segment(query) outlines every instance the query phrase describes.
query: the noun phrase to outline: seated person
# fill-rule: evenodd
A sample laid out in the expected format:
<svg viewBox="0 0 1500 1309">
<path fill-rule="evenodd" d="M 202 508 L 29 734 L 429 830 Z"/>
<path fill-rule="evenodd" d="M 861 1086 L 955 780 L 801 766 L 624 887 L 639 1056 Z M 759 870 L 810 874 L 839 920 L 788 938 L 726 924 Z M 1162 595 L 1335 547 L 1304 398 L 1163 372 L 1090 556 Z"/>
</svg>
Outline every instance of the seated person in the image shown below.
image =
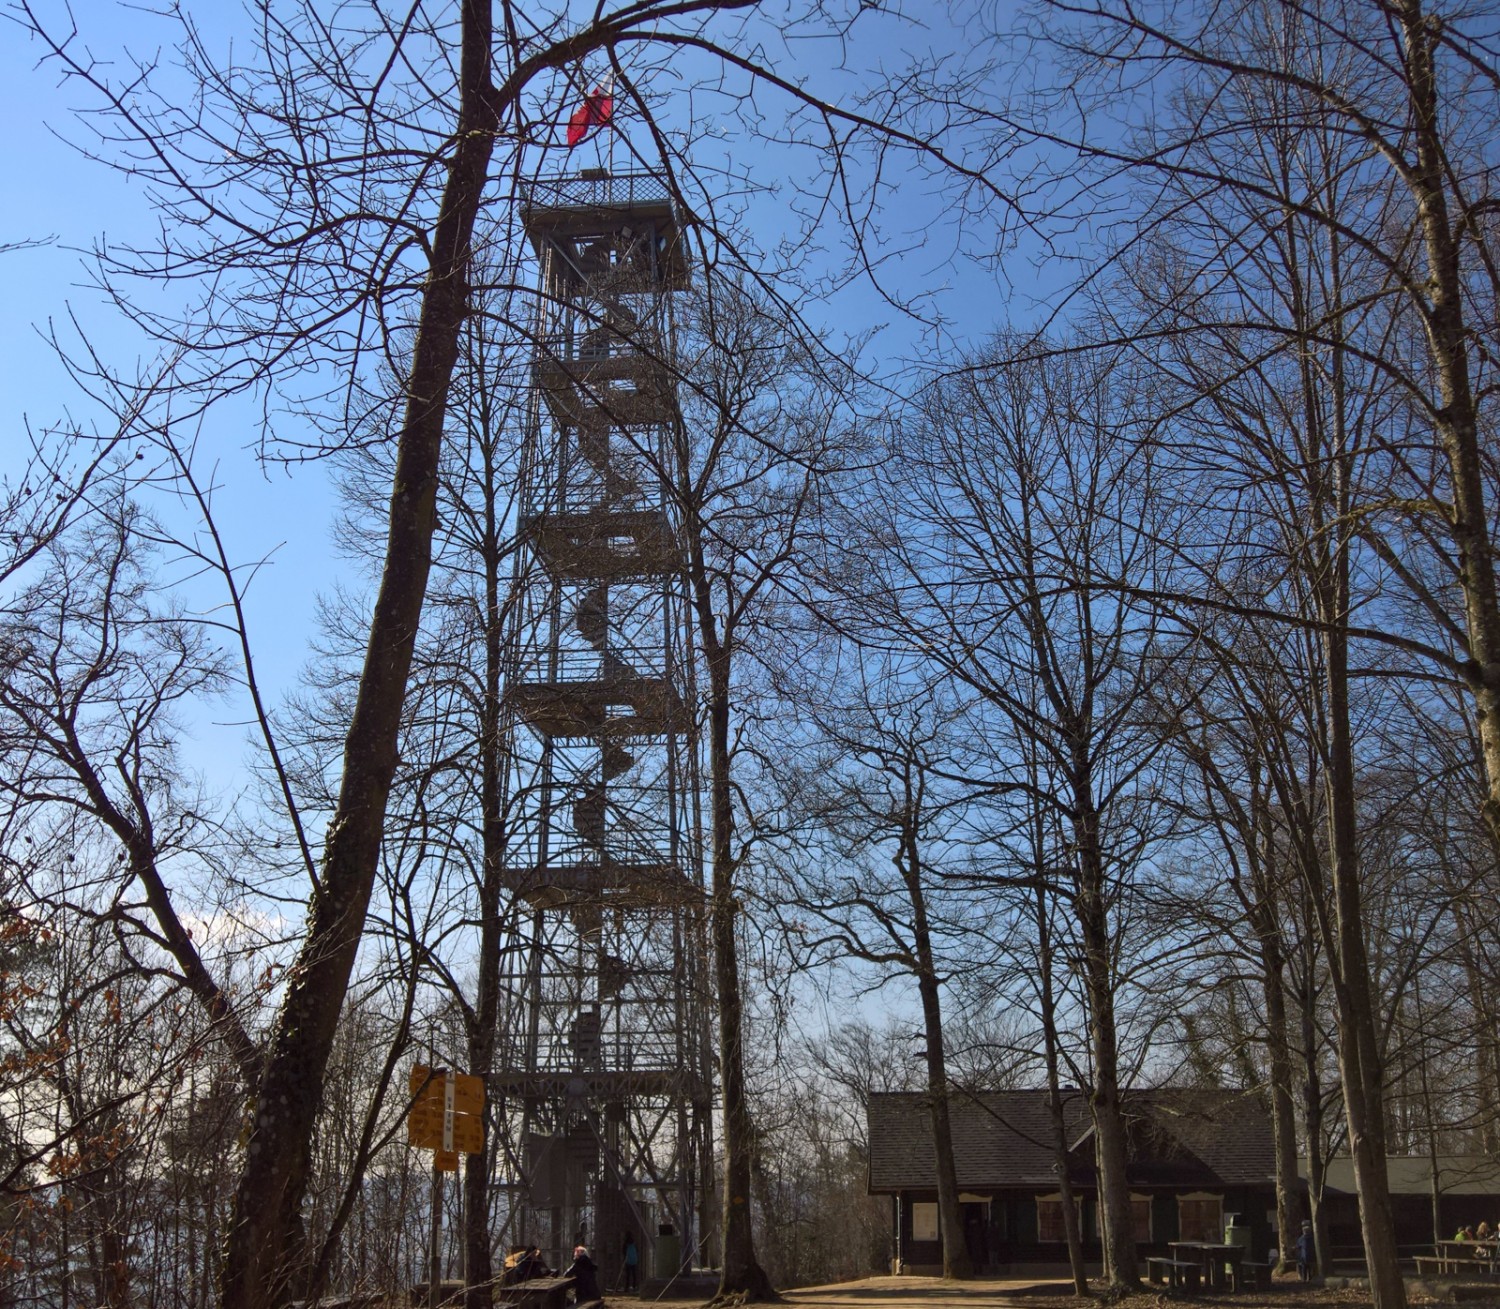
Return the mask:
<svg viewBox="0 0 1500 1309">
<path fill-rule="evenodd" d="M 551 1276 L 552 1272 L 540 1255 L 538 1247 L 532 1246 L 516 1249 L 506 1258 L 504 1270 L 501 1277 L 501 1285 L 507 1286 L 516 1285 L 535 1278 Z"/>
<path fill-rule="evenodd" d="M 576 1305 L 584 1305 L 601 1299 L 597 1276 L 598 1268 L 590 1257 L 586 1247 L 580 1245 L 575 1247 L 573 1263 L 566 1271 L 565 1275 L 575 1278 L 574 1292 Z"/>
</svg>

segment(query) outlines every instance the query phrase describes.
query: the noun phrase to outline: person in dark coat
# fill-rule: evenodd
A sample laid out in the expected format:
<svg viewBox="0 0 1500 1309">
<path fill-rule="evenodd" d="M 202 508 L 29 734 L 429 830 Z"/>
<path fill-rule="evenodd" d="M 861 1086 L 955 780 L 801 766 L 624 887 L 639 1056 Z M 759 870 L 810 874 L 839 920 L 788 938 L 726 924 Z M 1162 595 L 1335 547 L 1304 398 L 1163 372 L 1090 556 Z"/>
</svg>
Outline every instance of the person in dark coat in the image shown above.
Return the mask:
<svg viewBox="0 0 1500 1309">
<path fill-rule="evenodd" d="M 1295 1249 L 1299 1279 L 1303 1282 L 1312 1282 L 1316 1266 L 1316 1245 L 1311 1222 L 1304 1220 L 1295 1244 Z"/>
<path fill-rule="evenodd" d="M 575 1304 L 580 1305 L 601 1300 L 598 1279 L 598 1268 L 589 1255 L 586 1247 L 580 1245 L 574 1248 L 573 1262 L 563 1275 L 575 1278 L 574 1286 Z"/>
</svg>

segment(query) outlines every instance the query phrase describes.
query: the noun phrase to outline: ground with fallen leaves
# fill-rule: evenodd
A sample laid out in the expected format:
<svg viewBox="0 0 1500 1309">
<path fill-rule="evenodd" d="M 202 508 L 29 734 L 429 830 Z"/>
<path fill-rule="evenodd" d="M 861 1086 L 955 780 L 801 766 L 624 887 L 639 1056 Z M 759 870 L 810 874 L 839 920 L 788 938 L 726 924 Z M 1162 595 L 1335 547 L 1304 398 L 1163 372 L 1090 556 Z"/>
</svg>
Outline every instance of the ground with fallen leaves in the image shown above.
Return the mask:
<svg viewBox="0 0 1500 1309">
<path fill-rule="evenodd" d="M 907 1276 L 866 1278 L 859 1281 L 784 1291 L 785 1301 L 799 1309 L 1099 1309 L 1104 1300 L 1077 1298 L 1067 1280 L 1011 1279 L 977 1279 L 960 1282 Z M 1235 1294 L 1205 1292 L 1193 1295 L 1150 1288 L 1117 1303 L 1128 1309 L 1322 1309 L 1360 1309 L 1371 1304 L 1370 1292 L 1357 1284 L 1326 1287 L 1306 1286 L 1292 1276 L 1275 1279 L 1268 1290 Z M 1408 1281 L 1408 1298 L 1411 1305 L 1453 1304 L 1454 1298 L 1448 1285 Z M 1466 1309 L 1500 1309 L 1500 1285 L 1483 1288 L 1465 1288 L 1461 1300 Z M 645 1309 L 649 1302 L 620 1303 L 612 1297 L 609 1303 L 619 1309 Z"/>
</svg>

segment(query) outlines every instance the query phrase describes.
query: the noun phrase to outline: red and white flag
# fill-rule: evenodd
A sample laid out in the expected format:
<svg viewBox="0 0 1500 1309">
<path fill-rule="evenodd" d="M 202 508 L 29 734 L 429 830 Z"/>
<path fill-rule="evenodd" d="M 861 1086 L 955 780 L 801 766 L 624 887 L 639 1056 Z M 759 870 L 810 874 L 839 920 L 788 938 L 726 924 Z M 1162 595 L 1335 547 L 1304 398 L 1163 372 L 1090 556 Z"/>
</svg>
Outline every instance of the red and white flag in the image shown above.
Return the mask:
<svg viewBox="0 0 1500 1309">
<path fill-rule="evenodd" d="M 596 85 L 585 97 L 583 101 L 570 117 L 566 137 L 567 143 L 570 148 L 582 142 L 594 128 L 607 124 L 611 119 L 613 108 L 613 78 L 608 84 L 601 86 Z"/>
</svg>

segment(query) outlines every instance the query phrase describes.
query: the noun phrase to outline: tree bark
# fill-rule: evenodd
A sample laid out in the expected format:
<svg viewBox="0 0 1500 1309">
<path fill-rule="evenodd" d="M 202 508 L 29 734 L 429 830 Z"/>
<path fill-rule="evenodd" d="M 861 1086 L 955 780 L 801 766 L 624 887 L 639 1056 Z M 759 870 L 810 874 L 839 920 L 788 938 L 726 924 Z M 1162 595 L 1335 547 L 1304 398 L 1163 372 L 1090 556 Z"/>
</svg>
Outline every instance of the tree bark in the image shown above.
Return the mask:
<svg viewBox="0 0 1500 1309">
<path fill-rule="evenodd" d="M 692 547 L 695 597 L 709 683 L 708 703 L 711 842 L 710 934 L 713 946 L 719 1022 L 719 1051 L 725 1159 L 721 1273 L 717 1296 L 742 1296 L 754 1302 L 779 1298 L 755 1255 L 751 1206 L 752 1162 L 754 1135 L 746 1091 L 743 1058 L 743 1003 L 739 977 L 736 934 L 737 905 L 734 882 L 733 824 L 729 728 L 731 708 L 731 649 L 719 638 L 711 587 L 701 556 L 701 547 L 696 541 Z"/>
<path fill-rule="evenodd" d="M 914 947 L 918 962 L 918 989 L 922 1007 L 926 1045 L 927 1095 L 936 1162 L 939 1226 L 943 1252 L 943 1276 L 958 1279 L 972 1277 L 974 1269 L 965 1238 L 954 1157 L 939 988 L 923 900 L 918 890 L 913 896 L 914 918 Z"/>
<path fill-rule="evenodd" d="M 1035 913 L 1038 936 L 1039 999 L 1047 1080 L 1049 1116 L 1053 1142 L 1054 1168 L 1057 1175 L 1070 1268 L 1075 1294 L 1083 1298 L 1090 1295 L 1083 1253 L 1079 1220 L 1069 1167 L 1070 1150 L 1067 1138 L 1060 1081 L 1058 1031 L 1056 1026 L 1051 924 L 1047 913 L 1045 883 L 1046 873 L 1039 860 Z M 1038 836 L 1036 848 L 1039 853 L 1046 848 Z"/>
<path fill-rule="evenodd" d="M 1405 1303 L 1404 1281 L 1398 1264 L 1387 1170 L 1384 1106 L 1384 1067 L 1378 1043 L 1377 1023 L 1364 938 L 1365 925 L 1359 882 L 1352 755 L 1347 704 L 1347 648 L 1341 632 L 1335 630 L 1325 639 L 1329 660 L 1330 724 L 1329 798 L 1335 911 L 1335 940 L 1337 963 L 1334 988 L 1339 1020 L 1339 1058 L 1351 1153 L 1359 1199 L 1362 1233 L 1373 1301 L 1378 1309 L 1400 1309 Z"/>
<path fill-rule="evenodd" d="M 1319 1068 L 1317 956 L 1316 940 L 1317 916 L 1313 908 L 1315 885 L 1311 880 L 1304 880 L 1301 902 L 1302 930 L 1302 950 L 1300 986 L 1298 992 L 1300 1015 L 1300 1055 L 1302 1066 L 1302 1098 L 1305 1151 L 1308 1162 L 1307 1189 L 1310 1217 L 1313 1226 L 1318 1279 L 1328 1267 L 1330 1247 L 1326 1212 L 1323 1206 L 1326 1178 L 1326 1161 L 1324 1153 L 1323 1094 Z M 1317 855 L 1308 834 L 1303 832 L 1303 858 L 1316 861 Z"/>
<path fill-rule="evenodd" d="M 484 690 L 479 743 L 483 864 L 480 891 L 480 938 L 475 997 L 468 1034 L 469 1072 L 486 1079 L 493 1070 L 500 995 L 503 875 L 506 840 L 501 777 L 507 743 L 502 740 L 501 686 L 502 626 L 501 600 L 503 552 L 500 525 L 495 514 L 498 493 L 493 446 L 484 450 L 484 520 L 483 559 L 485 590 Z M 487 1309 L 493 1302 L 490 1236 L 490 1183 L 496 1145 L 490 1126 L 495 1114 L 487 1096 L 481 1123 L 484 1133 L 484 1153 L 466 1158 L 463 1185 L 466 1309 Z"/>
<path fill-rule="evenodd" d="M 1432 418 L 1447 457 L 1451 484 L 1450 528 L 1456 549 L 1458 576 L 1463 595 L 1469 650 L 1469 686 L 1475 698 L 1477 733 L 1488 793 L 1481 809 L 1494 847 L 1500 850 L 1500 610 L 1476 400 L 1469 368 L 1471 338 L 1464 311 L 1461 234 L 1451 223 L 1445 182 L 1448 166 L 1441 130 L 1436 56 L 1442 31 L 1439 18 L 1425 14 L 1422 0 L 1403 0 L 1398 9 L 1407 55 L 1407 83 L 1416 159 L 1407 180 L 1417 206 L 1428 275 L 1424 327 L 1440 395 Z M 1494 1048 L 1482 1033 L 1480 1039 L 1481 1065 Z M 1500 1134 L 1488 1119 L 1482 1131 L 1492 1142 Z M 1481 1072 L 1482 1095 L 1494 1095 Z"/>
<path fill-rule="evenodd" d="M 1279 1237 L 1277 1271 L 1285 1271 L 1289 1265 L 1289 1254 L 1300 1228 L 1301 1212 L 1294 1094 L 1283 975 L 1284 965 L 1278 939 L 1273 947 L 1265 950 L 1262 957 L 1262 989 L 1265 1000 L 1274 1150 L 1277 1218 Z"/>
<path fill-rule="evenodd" d="M 1325 781 L 1334 927 L 1327 943 L 1338 1022 L 1338 1055 L 1370 1286 L 1376 1309 L 1403 1309 L 1406 1291 L 1398 1263 L 1386 1160 L 1383 1059 L 1365 938 L 1366 926 L 1360 870 L 1354 751 L 1350 717 L 1348 617 L 1351 593 L 1349 532 L 1353 458 L 1344 425 L 1345 399 L 1340 338 L 1342 305 L 1338 242 L 1332 251 L 1333 327 L 1321 329 L 1335 339 L 1331 369 L 1333 431 L 1323 431 L 1318 380 L 1312 376 L 1304 350 L 1303 395 L 1309 449 L 1322 452 L 1326 470 L 1315 473 L 1309 508 L 1312 528 L 1306 571 L 1322 628 L 1326 768 Z M 1300 297 L 1300 279 L 1293 277 L 1299 329 L 1307 321 Z"/>
<path fill-rule="evenodd" d="M 1287 1014 L 1285 975 L 1286 961 L 1280 926 L 1275 838 L 1258 767 L 1252 780 L 1253 829 L 1244 835 L 1252 850 L 1253 898 L 1248 907 L 1259 950 L 1262 991 L 1266 1014 L 1266 1034 L 1272 1115 L 1278 1239 L 1277 1272 L 1285 1272 L 1294 1260 L 1290 1257 L 1300 1230 L 1301 1213 L 1292 1060 Z"/>
<path fill-rule="evenodd" d="M 1424 12 L 1422 0 L 1401 0 L 1397 7 L 1406 52 L 1406 77 L 1415 161 L 1405 176 L 1417 210 L 1427 269 L 1424 325 L 1440 402 L 1431 415 L 1448 460 L 1452 499 L 1449 525 L 1457 555 L 1458 578 L 1463 592 L 1470 661 L 1469 686 L 1475 698 L 1477 723 L 1488 788 L 1482 814 L 1496 840 L 1500 842 L 1500 612 L 1476 404 L 1469 365 L 1470 334 L 1465 322 L 1460 235 L 1451 223 L 1446 186 L 1448 159 L 1441 132 L 1436 54 L 1441 36 L 1441 20 Z"/>
<path fill-rule="evenodd" d="M 1132 1210 L 1126 1169 L 1127 1144 L 1119 1079 L 1119 1062 L 1114 1006 L 1114 979 L 1103 862 L 1098 840 L 1098 822 L 1089 781 L 1087 747 L 1085 743 L 1075 750 L 1073 785 L 1075 813 L 1074 830 L 1077 884 L 1076 911 L 1082 945 L 1093 1073 L 1090 1104 L 1093 1115 L 1099 1174 L 1098 1199 L 1107 1278 L 1112 1287 L 1132 1289 L 1139 1285 Z"/>
<path fill-rule="evenodd" d="M 386 804 L 395 767 L 403 701 L 430 568 L 439 462 L 448 393 L 469 300 L 467 279 L 472 239 L 494 143 L 489 74 L 491 27 L 489 0 L 464 0 L 462 22 L 459 120 L 415 342 L 390 507 L 386 562 L 374 610 L 364 665 L 344 752 L 342 785 L 329 829 L 321 879 L 311 900 L 309 923 L 266 1054 L 232 1215 L 221 1277 L 221 1309 L 273 1309 L 294 1297 L 301 1254 L 301 1210 L 308 1180 L 311 1135 L 321 1101 L 326 1065 L 362 931 L 378 861 Z"/>
</svg>

